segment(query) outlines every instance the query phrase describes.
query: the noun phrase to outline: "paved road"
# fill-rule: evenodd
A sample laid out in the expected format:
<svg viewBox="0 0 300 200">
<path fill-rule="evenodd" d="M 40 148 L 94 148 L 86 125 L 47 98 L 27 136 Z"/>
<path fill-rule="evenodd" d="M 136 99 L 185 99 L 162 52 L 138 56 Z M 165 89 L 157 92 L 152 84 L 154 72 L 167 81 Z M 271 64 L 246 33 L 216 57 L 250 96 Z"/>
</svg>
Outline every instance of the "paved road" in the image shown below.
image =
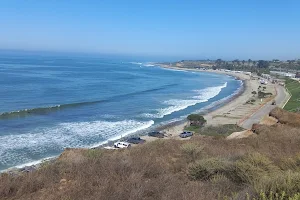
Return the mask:
<svg viewBox="0 0 300 200">
<path fill-rule="evenodd" d="M 276 107 L 276 105 L 271 105 L 271 104 L 272 101 L 266 104 L 260 109 L 257 111 L 250 117 L 243 122 L 240 126 L 246 129 L 251 129 L 253 124 L 255 123 L 259 123 L 262 118 L 269 113 L 272 109 Z M 276 104 L 278 105 L 282 104 L 286 97 L 286 93 L 284 87 L 277 85 L 275 86 L 277 90 L 277 95 L 275 98 Z"/>
</svg>

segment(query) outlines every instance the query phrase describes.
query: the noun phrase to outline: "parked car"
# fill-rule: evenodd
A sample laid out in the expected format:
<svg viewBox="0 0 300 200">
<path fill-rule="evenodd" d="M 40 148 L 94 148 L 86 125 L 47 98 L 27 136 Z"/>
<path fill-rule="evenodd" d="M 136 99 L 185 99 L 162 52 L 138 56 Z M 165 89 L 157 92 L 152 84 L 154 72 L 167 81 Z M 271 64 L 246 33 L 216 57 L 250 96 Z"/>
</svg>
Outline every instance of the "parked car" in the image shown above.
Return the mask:
<svg viewBox="0 0 300 200">
<path fill-rule="evenodd" d="M 144 140 L 139 137 L 131 137 L 133 138 L 129 138 L 127 141 L 128 143 L 137 144 L 141 144 L 145 142 L 145 140 Z"/>
<path fill-rule="evenodd" d="M 154 131 L 149 133 L 148 132 L 148 136 L 160 138 L 164 138 L 164 133 L 158 131 Z"/>
<path fill-rule="evenodd" d="M 116 142 L 115 144 L 114 142 L 114 147 L 117 148 L 130 148 L 131 146 L 132 145 L 127 142 Z"/>
<path fill-rule="evenodd" d="M 185 131 L 181 133 L 180 136 L 181 138 L 185 138 L 190 137 L 193 135 L 193 132 L 187 131 Z"/>
</svg>

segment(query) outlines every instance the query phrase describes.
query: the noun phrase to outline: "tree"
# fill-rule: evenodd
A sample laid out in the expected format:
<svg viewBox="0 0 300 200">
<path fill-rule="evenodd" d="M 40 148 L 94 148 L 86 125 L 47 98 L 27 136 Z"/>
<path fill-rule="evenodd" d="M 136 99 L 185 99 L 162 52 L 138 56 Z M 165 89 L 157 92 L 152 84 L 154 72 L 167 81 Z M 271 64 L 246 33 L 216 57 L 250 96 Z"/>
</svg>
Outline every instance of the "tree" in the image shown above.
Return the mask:
<svg viewBox="0 0 300 200">
<path fill-rule="evenodd" d="M 238 64 L 236 65 L 240 65 L 240 61 L 238 59 L 236 59 L 232 61 L 234 62 L 232 63 Z"/>
<path fill-rule="evenodd" d="M 193 126 L 201 126 L 205 124 L 206 122 L 206 121 L 202 115 L 196 114 L 191 114 L 186 118 L 190 121 L 190 125 Z"/>
<path fill-rule="evenodd" d="M 244 60 L 242 60 L 243 65 L 244 65 L 246 61 Z"/>
<path fill-rule="evenodd" d="M 221 59 L 217 59 L 216 62 L 216 63 L 219 67 L 223 62 Z"/>
<path fill-rule="evenodd" d="M 269 62 L 268 61 L 260 60 L 259 60 L 257 64 L 258 68 L 268 68 L 269 66 Z"/>
<path fill-rule="evenodd" d="M 263 75 L 258 71 L 257 74 L 259 76 Z"/>
<path fill-rule="evenodd" d="M 252 62 L 252 60 L 250 59 L 248 59 L 248 64 L 251 64 Z"/>
<path fill-rule="evenodd" d="M 261 91 L 258 91 L 258 98 L 264 98 L 270 96 L 272 96 L 272 93 L 265 93 Z"/>
</svg>

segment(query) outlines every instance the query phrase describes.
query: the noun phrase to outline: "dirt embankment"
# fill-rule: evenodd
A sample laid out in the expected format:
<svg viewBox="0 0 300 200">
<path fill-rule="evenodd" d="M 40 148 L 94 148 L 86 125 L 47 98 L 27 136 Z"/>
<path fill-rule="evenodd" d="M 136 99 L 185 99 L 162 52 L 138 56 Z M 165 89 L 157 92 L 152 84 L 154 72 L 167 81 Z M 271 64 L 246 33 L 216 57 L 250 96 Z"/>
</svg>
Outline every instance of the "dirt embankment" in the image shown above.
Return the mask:
<svg viewBox="0 0 300 200">
<path fill-rule="evenodd" d="M 298 113 L 292 113 L 285 110 L 278 108 L 276 108 L 272 110 L 269 115 L 277 119 L 279 123 L 284 124 L 291 125 L 289 126 L 299 127 L 300 125 L 300 114 Z"/>
</svg>

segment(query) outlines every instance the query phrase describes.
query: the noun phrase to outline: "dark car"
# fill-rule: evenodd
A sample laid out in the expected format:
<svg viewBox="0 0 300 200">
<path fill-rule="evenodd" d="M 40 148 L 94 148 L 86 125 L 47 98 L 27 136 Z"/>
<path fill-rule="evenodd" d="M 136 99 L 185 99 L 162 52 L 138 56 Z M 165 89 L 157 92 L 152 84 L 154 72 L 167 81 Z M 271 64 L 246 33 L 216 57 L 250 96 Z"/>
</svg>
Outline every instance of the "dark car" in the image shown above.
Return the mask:
<svg viewBox="0 0 300 200">
<path fill-rule="evenodd" d="M 128 143 L 137 144 L 141 144 L 145 142 L 145 140 L 144 140 L 139 137 L 131 137 L 133 138 L 129 138 L 127 141 Z"/>
<path fill-rule="evenodd" d="M 148 136 L 160 138 L 164 138 L 164 134 L 161 132 L 157 131 L 153 131 L 153 132 L 148 133 Z"/>
<path fill-rule="evenodd" d="M 190 137 L 194 134 L 193 133 L 188 131 L 185 131 L 181 133 L 180 136 L 181 138 L 185 138 Z"/>
</svg>

